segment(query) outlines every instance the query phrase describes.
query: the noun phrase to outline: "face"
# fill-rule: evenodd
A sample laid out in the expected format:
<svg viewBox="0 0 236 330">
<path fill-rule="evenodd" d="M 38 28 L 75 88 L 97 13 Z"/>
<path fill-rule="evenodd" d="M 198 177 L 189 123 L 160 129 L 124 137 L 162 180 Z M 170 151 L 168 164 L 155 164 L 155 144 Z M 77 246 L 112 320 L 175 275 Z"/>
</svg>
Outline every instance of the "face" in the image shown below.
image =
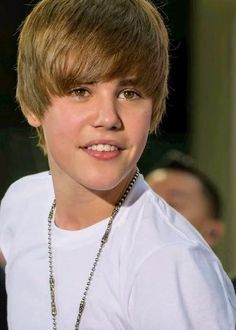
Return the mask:
<svg viewBox="0 0 236 330">
<path fill-rule="evenodd" d="M 202 189 L 201 182 L 197 178 L 192 175 L 188 173 L 175 170 L 163 170 L 161 169 L 156 171 L 154 176 L 150 179 L 149 183 L 152 188 L 156 192 L 167 201 L 167 202 L 187 219 L 191 222 L 193 226 L 205 236 L 208 226 L 212 220 L 209 215 L 209 207 L 206 198 Z"/>
<path fill-rule="evenodd" d="M 149 131 L 152 111 L 152 98 L 147 98 L 131 79 L 116 79 L 108 82 L 86 83 L 76 86 L 65 96 L 61 97 L 53 96 L 51 100 L 51 104 L 45 113 L 44 118 L 40 121 L 31 114 L 28 119 L 29 123 L 34 126 L 42 126 L 45 137 L 50 167 L 54 178 L 62 183 L 60 185 L 78 185 L 85 188 L 98 191 L 111 190 L 133 173 L 145 146 Z"/>
</svg>

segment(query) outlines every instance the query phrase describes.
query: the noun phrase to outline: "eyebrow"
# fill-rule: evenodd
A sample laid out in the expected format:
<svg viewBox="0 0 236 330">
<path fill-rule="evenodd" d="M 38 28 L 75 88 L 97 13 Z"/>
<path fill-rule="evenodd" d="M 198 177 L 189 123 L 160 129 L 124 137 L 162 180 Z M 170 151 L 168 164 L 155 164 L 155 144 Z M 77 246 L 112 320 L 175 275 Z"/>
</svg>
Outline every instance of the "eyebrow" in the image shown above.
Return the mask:
<svg viewBox="0 0 236 330">
<path fill-rule="evenodd" d="M 126 86 L 131 86 L 129 85 L 136 86 L 138 84 L 136 79 L 124 79 L 119 81 L 119 86 L 125 87 Z"/>
</svg>

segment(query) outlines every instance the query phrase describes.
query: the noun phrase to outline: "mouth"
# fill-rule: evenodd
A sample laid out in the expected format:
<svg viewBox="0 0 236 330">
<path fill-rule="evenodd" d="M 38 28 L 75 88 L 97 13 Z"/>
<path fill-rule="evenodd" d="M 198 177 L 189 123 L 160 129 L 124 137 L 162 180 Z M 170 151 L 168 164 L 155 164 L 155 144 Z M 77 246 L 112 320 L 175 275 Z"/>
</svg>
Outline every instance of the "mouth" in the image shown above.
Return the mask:
<svg viewBox="0 0 236 330">
<path fill-rule="evenodd" d="M 92 141 L 86 145 L 82 148 L 87 154 L 94 158 L 98 160 L 111 160 L 116 158 L 119 157 L 124 149 L 117 142 L 111 141 Z"/>
<path fill-rule="evenodd" d="M 118 151 L 119 149 L 116 145 L 106 144 L 94 144 L 89 146 L 88 145 L 87 149 L 92 151 L 107 152 Z"/>
</svg>

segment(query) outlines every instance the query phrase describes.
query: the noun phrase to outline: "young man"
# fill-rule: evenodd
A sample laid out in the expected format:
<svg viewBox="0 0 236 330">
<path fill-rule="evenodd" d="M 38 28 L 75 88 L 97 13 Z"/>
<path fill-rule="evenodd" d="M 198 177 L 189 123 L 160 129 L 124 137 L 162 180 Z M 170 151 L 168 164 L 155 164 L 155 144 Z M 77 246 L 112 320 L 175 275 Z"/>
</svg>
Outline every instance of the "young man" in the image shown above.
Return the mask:
<svg viewBox="0 0 236 330">
<path fill-rule="evenodd" d="M 167 153 L 167 154 L 156 168 L 148 173 L 145 179 L 154 191 L 164 198 L 168 203 L 185 217 L 202 235 L 211 247 L 215 247 L 224 234 L 225 226 L 221 219 L 221 200 L 217 189 L 215 186 L 207 176 L 192 165 L 192 162 L 190 157 L 174 150 Z"/>
<path fill-rule="evenodd" d="M 75 329 L 132 329 L 136 330 L 171 329 L 235 329 L 235 299 L 232 286 L 219 261 L 205 243 L 179 215 L 153 193 L 145 183 L 136 166 L 144 148 L 149 132 L 157 127 L 164 109 L 167 92 L 168 50 L 168 39 L 165 27 L 157 10 L 146 0 L 43 0 L 35 7 L 23 26 L 19 42 L 17 98 L 29 123 L 38 129 L 41 145 L 47 153 L 51 175 L 47 172 L 22 178 L 11 186 L 2 201 L 0 219 L 0 246 L 6 261 L 6 269 L 8 300 L 8 321 L 10 330 Z"/>
</svg>

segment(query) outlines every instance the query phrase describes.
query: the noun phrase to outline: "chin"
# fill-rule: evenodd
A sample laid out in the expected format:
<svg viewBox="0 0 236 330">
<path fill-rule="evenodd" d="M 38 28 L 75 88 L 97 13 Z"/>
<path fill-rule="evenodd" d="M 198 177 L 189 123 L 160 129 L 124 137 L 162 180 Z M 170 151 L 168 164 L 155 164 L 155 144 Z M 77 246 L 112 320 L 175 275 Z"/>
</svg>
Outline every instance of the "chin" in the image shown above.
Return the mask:
<svg viewBox="0 0 236 330">
<path fill-rule="evenodd" d="M 84 186 L 86 188 L 90 190 L 96 191 L 100 192 L 98 191 L 110 191 L 114 189 L 118 186 L 118 184 L 120 183 L 113 179 L 114 180 L 107 180 L 103 181 L 101 180 L 97 180 L 95 183 L 94 181 L 92 182 L 90 181 L 85 183 Z"/>
<path fill-rule="evenodd" d="M 90 190 L 97 191 L 110 191 L 114 189 L 119 186 L 119 185 L 124 179 L 127 175 L 118 174 L 118 172 L 115 176 L 114 173 L 104 173 L 103 174 L 99 173 L 96 175 L 90 176 L 86 181 L 84 177 L 83 182 L 81 182 L 83 186 Z"/>
</svg>

